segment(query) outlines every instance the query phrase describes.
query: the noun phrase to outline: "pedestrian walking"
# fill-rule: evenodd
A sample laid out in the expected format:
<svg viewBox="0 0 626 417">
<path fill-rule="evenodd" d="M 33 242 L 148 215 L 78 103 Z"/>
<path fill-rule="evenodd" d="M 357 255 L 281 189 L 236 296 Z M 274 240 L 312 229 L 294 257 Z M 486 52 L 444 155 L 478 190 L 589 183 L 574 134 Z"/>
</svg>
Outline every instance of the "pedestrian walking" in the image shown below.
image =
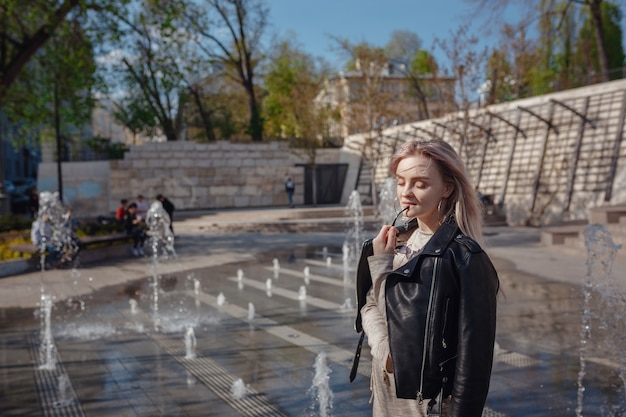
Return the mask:
<svg viewBox="0 0 626 417">
<path fill-rule="evenodd" d="M 291 177 L 288 177 L 287 181 L 285 183 L 285 189 L 287 193 L 289 205 L 292 209 L 294 207 L 293 198 L 294 193 L 295 189 L 295 185 Z"/>
</svg>

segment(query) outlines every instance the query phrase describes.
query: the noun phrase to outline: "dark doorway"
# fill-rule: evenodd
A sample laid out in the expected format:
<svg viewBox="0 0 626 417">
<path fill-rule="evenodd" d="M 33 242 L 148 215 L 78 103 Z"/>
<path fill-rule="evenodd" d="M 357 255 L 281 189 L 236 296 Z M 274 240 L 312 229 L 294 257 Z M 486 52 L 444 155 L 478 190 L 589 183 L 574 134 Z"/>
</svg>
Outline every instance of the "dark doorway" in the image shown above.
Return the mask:
<svg viewBox="0 0 626 417">
<path fill-rule="evenodd" d="M 348 164 L 318 164 L 315 168 L 317 183 L 317 204 L 339 204 L 341 200 L 344 184 L 348 168 Z M 313 166 L 303 165 L 305 169 L 305 182 L 304 205 L 313 205 Z"/>
</svg>

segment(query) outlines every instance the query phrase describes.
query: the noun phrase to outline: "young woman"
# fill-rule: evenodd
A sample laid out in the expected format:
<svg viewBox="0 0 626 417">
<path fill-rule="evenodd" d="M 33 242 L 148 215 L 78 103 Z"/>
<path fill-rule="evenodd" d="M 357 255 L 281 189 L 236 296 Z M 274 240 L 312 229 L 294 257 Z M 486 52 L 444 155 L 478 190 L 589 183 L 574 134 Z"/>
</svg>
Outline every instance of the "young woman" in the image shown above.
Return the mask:
<svg viewBox="0 0 626 417">
<path fill-rule="evenodd" d="M 391 160 L 390 171 L 397 181 L 397 196 L 403 212 L 409 219 L 417 219 L 417 228 L 405 232 L 386 224 L 374 239 L 364 245 L 357 280 L 359 311 L 356 328 L 364 330 L 371 348 L 372 360 L 371 381 L 373 416 L 418 416 L 437 415 L 461 417 L 481 417 L 488 390 L 493 358 L 496 322 L 496 297 L 499 285 L 497 274 L 489 258 L 477 242 L 482 242 L 482 213 L 474 188 L 459 157 L 448 143 L 438 140 L 425 142 L 412 141 L 404 144 Z"/>
</svg>

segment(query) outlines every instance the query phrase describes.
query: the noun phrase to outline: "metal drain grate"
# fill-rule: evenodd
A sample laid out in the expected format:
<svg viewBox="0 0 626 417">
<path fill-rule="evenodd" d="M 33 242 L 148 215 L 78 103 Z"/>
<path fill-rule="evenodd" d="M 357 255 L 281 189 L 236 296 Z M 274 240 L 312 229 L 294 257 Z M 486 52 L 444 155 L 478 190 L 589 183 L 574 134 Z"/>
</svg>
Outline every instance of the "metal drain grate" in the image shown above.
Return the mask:
<svg viewBox="0 0 626 417">
<path fill-rule="evenodd" d="M 173 357 L 187 370 L 210 389 L 219 397 L 233 408 L 244 416 L 257 417 L 289 417 L 279 408 L 264 396 L 248 386 L 248 395 L 241 399 L 233 399 L 231 393 L 231 388 L 236 380 L 227 370 L 208 358 L 204 357 L 199 357 L 192 359 L 186 359 L 183 343 L 177 341 L 173 341 L 159 335 L 152 335 L 153 339 L 167 352 Z"/>
<path fill-rule="evenodd" d="M 519 353 L 513 352 L 507 352 L 496 355 L 495 360 L 506 364 L 520 368 L 538 365 L 543 362 L 533 358 Z"/>
<path fill-rule="evenodd" d="M 508 417 L 507 415 L 496 411 L 489 408 L 485 408 L 482 413 L 482 417 Z"/>
<path fill-rule="evenodd" d="M 56 353 L 56 365 L 53 370 L 39 369 L 39 364 L 42 363 L 39 348 L 39 338 L 33 334 L 29 336 L 28 342 L 33 360 L 35 380 L 42 410 L 45 417 L 76 417 L 85 416 L 84 412 L 71 383 L 59 356 Z M 60 388 L 60 381 L 65 381 L 66 385 Z"/>
</svg>

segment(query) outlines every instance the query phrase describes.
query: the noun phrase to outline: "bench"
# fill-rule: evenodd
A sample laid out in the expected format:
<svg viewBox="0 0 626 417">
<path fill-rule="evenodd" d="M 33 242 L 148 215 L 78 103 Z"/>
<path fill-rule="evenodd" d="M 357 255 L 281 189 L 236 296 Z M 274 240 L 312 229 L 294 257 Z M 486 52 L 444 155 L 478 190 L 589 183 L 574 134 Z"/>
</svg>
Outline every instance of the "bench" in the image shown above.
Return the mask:
<svg viewBox="0 0 626 417">
<path fill-rule="evenodd" d="M 86 236 L 79 238 L 81 244 L 81 248 L 87 248 L 99 244 L 105 244 L 106 247 L 118 242 L 128 242 L 132 240 L 132 236 L 122 233 L 118 233 L 116 234 Z M 30 254 L 32 255 L 40 253 L 40 247 L 37 246 L 31 243 L 32 244 L 23 244 L 11 245 L 10 249 L 19 253 L 21 258 L 26 254 Z"/>
<path fill-rule="evenodd" d="M 565 245 L 566 239 L 577 238 L 581 237 L 585 226 L 584 224 L 573 224 L 569 225 L 565 225 L 541 228 L 540 243 L 545 246 L 560 245 Z"/>
</svg>

